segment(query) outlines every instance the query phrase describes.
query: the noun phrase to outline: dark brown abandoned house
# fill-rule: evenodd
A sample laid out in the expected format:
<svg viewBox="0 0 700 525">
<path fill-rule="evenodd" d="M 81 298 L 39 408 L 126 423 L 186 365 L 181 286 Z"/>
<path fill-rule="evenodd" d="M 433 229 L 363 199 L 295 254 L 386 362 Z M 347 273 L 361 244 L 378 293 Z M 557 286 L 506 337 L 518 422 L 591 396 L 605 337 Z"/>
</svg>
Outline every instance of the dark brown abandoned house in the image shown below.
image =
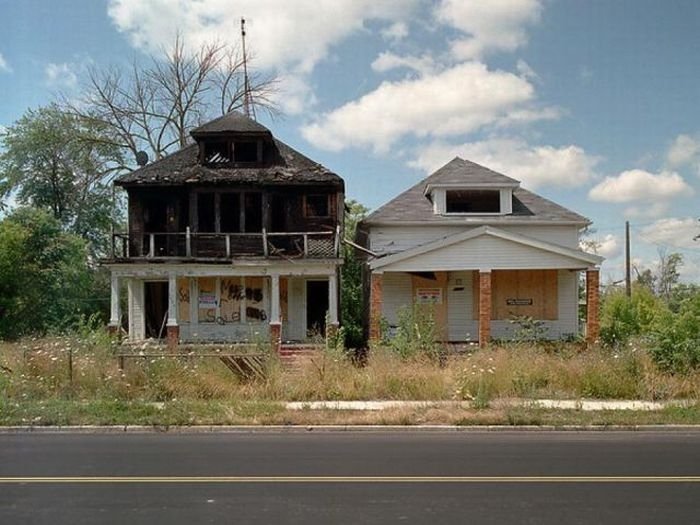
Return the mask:
<svg viewBox="0 0 700 525">
<path fill-rule="evenodd" d="M 128 338 L 132 341 L 167 338 L 168 342 L 239 342 L 268 339 L 277 345 L 281 340 L 304 341 L 338 324 L 338 298 L 339 244 L 343 228 L 344 182 L 339 176 L 275 138 L 268 128 L 235 111 L 192 130 L 195 144 L 116 179 L 115 184 L 124 188 L 128 195 L 128 233 L 114 234 L 112 256 L 103 262 L 112 272 L 111 327 L 121 327 L 120 290 L 125 280 L 128 297 Z"/>
</svg>

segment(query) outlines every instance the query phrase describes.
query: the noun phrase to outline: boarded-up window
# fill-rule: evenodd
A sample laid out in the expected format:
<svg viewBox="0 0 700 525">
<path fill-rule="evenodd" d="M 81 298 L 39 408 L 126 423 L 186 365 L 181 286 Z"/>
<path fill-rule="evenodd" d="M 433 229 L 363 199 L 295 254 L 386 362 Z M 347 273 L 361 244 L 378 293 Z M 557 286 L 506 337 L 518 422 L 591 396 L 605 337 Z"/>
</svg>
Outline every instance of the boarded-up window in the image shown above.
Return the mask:
<svg viewBox="0 0 700 525">
<path fill-rule="evenodd" d="M 179 278 L 177 281 L 178 303 L 178 323 L 190 323 L 190 282 L 189 278 Z"/>
<path fill-rule="evenodd" d="M 216 295 L 216 278 L 208 277 L 198 279 L 198 319 L 199 323 L 212 323 L 216 321 L 217 298 Z"/>
<path fill-rule="evenodd" d="M 448 307 L 446 299 L 447 272 L 434 272 L 434 279 L 412 274 L 412 287 L 413 303 L 432 310 L 434 317 L 436 327 L 437 337 L 443 340 L 447 340 L 447 311 Z"/>
<path fill-rule="evenodd" d="M 518 316 L 529 316 L 537 320 L 558 320 L 558 270 L 500 270 L 491 272 L 492 304 L 492 320 L 508 320 Z M 478 320 L 479 300 L 479 273 L 474 271 L 474 318 Z"/>
<path fill-rule="evenodd" d="M 237 277 L 232 277 L 228 278 L 222 278 L 220 282 L 220 315 L 225 322 L 240 322 L 241 318 L 240 313 L 241 303 L 245 296 L 245 291 L 241 284 L 241 278 Z"/>
<path fill-rule="evenodd" d="M 267 318 L 267 312 L 265 311 L 263 277 L 246 277 L 245 281 L 246 315 L 246 320 L 250 322 L 261 321 L 265 321 Z"/>
</svg>

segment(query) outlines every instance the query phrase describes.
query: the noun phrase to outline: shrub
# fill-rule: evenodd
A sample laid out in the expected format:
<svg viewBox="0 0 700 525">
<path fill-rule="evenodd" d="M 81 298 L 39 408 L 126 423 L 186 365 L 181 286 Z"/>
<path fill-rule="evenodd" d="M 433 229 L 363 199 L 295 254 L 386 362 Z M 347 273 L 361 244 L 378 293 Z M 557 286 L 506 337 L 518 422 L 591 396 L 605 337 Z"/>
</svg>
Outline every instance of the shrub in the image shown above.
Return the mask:
<svg viewBox="0 0 700 525">
<path fill-rule="evenodd" d="M 632 336 L 650 334 L 657 319 L 668 312 L 667 307 L 645 287 L 637 287 L 630 299 L 622 292 L 615 292 L 605 297 L 601 308 L 600 335 L 601 341 L 604 345 L 612 347 L 627 344 Z"/>
<path fill-rule="evenodd" d="M 392 349 L 403 357 L 410 357 L 418 355 L 426 355 L 432 358 L 438 358 L 440 353 L 437 338 L 437 329 L 434 317 L 434 310 L 432 305 L 424 305 L 414 304 L 410 306 L 403 306 L 398 313 L 398 325 L 394 336 L 389 343 Z"/>
<path fill-rule="evenodd" d="M 679 372 L 683 373 L 700 367 L 700 295 L 696 295 L 681 303 L 678 315 L 667 313 L 657 324 L 650 351 L 653 358 L 660 367 L 671 372 Z"/>
</svg>

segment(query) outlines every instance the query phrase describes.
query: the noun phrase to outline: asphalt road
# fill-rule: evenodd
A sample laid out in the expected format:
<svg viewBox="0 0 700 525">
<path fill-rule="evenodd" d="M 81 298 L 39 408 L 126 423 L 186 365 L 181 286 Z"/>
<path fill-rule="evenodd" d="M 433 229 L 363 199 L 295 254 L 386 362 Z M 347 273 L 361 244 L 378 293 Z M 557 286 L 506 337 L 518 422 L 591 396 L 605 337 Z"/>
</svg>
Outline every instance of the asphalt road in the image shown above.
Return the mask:
<svg viewBox="0 0 700 525">
<path fill-rule="evenodd" d="M 0 434 L 0 524 L 108 524 L 289 523 L 320 524 L 353 523 L 558 523 L 700 523 L 700 433 L 660 432 L 391 432 L 281 433 L 235 434 Z"/>
</svg>

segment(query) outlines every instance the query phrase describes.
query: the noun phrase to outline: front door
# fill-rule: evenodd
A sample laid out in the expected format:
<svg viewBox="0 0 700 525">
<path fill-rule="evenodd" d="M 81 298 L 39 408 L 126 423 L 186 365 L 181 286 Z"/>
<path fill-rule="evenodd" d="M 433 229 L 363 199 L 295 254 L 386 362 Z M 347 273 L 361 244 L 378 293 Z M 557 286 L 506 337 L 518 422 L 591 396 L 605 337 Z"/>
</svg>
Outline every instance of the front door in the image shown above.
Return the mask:
<svg viewBox="0 0 700 525">
<path fill-rule="evenodd" d="M 319 335 L 323 336 L 325 332 L 326 317 L 329 305 L 329 299 L 328 280 L 319 281 L 310 280 L 306 282 L 306 302 L 307 324 L 307 336 Z"/>
<path fill-rule="evenodd" d="M 146 282 L 144 287 L 145 299 L 145 334 L 147 338 L 154 338 L 159 339 L 165 337 L 165 329 L 168 312 L 168 282 Z"/>
</svg>

